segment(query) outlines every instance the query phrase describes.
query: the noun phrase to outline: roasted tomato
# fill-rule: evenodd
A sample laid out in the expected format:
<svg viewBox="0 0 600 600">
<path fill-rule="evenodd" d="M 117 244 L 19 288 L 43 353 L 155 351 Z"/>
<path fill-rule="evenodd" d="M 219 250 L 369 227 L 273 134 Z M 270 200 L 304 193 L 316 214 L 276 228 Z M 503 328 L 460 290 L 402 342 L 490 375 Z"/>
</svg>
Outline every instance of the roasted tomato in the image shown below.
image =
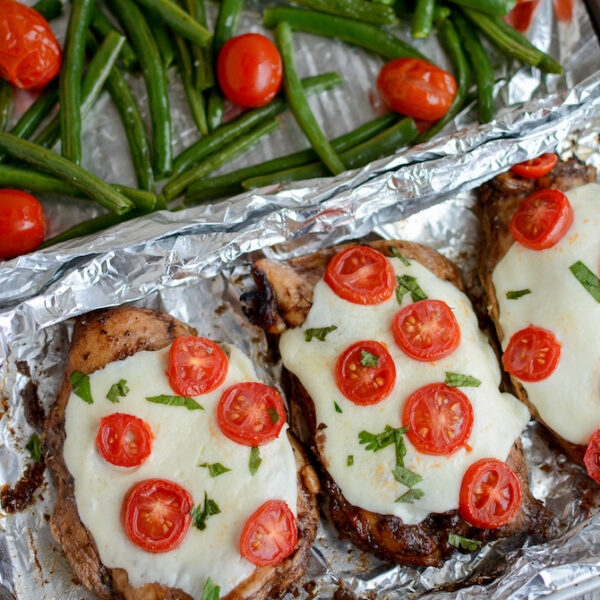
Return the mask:
<svg viewBox="0 0 600 600">
<path fill-rule="evenodd" d="M 149 425 L 141 419 L 128 414 L 114 413 L 101 419 L 96 439 L 98 450 L 105 460 L 114 465 L 124 467 L 132 467 L 140 465 L 151 454 L 152 442 L 154 437 Z"/>
<path fill-rule="evenodd" d="M 597 429 L 592 435 L 588 443 L 584 457 L 584 462 L 589 476 L 598 483 L 600 483 L 600 429 Z"/>
<path fill-rule="evenodd" d="M 556 164 L 558 160 L 558 156 L 553 153 L 546 153 L 527 161 L 513 165 L 511 169 L 514 173 L 522 177 L 530 179 L 537 179 L 542 177 L 550 172 Z"/>
<path fill-rule="evenodd" d="M 454 77 L 449 73 L 424 60 L 416 58 L 399 58 L 386 63 L 381 70 L 377 79 L 377 87 L 384 100 L 392 110 L 406 116 L 429 121 L 436 121 L 443 117 L 449 109 L 456 94 L 457 86 Z"/>
<path fill-rule="evenodd" d="M 338 253 L 332 258 L 328 265 L 325 273 L 324 280 L 336 294 L 343 299 L 356 304 L 369 305 L 378 304 L 390 298 L 395 290 L 395 274 L 390 262 L 380 253 L 367 246 L 353 246 Z"/>
<path fill-rule="evenodd" d="M 20 190 L 8 189 L 0 189 L 0 259 L 8 259 L 28 252 L 34 249 L 43 241 L 45 230 L 44 214 L 42 206 L 33 196 Z"/>
<path fill-rule="evenodd" d="M 294 516 L 286 503 L 280 500 L 270 500 L 263 504 L 248 520 L 243 529 L 240 540 L 240 553 L 247 560 L 257 566 L 272 566 L 278 564 L 293 552 L 297 542 L 297 528 Z"/>
<path fill-rule="evenodd" d="M 531 23 L 533 14 L 539 3 L 539 0 L 517 0 L 517 4 L 509 13 L 505 18 L 505 21 L 520 32 L 525 32 L 529 27 Z"/>
<path fill-rule="evenodd" d="M 561 345 L 552 332 L 538 327 L 531 326 L 514 334 L 511 338 L 502 358 L 503 365 L 506 371 L 518 379 L 527 382 L 534 382 L 548 378 L 556 368 L 560 359 Z"/>
</svg>

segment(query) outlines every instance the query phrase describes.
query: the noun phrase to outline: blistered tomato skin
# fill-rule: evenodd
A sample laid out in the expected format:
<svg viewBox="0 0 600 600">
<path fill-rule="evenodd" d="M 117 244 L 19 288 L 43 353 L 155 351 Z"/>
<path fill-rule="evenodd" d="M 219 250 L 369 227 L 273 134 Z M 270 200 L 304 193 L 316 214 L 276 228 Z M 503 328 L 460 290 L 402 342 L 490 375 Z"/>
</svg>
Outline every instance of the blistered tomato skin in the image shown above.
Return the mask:
<svg viewBox="0 0 600 600">
<path fill-rule="evenodd" d="M 10 259 L 33 250 L 43 241 L 45 230 L 44 211 L 38 200 L 29 194 L 19 190 L 9 189 L 0 189 L 0 259 Z"/>
<path fill-rule="evenodd" d="M 36 11 L 18 2 L 11 0 L 0 0 L 0 76 L 10 81 L 14 86 L 25 89 L 42 87 L 55 77 L 60 70 L 62 54 L 61 49 L 47 21 Z"/>
</svg>

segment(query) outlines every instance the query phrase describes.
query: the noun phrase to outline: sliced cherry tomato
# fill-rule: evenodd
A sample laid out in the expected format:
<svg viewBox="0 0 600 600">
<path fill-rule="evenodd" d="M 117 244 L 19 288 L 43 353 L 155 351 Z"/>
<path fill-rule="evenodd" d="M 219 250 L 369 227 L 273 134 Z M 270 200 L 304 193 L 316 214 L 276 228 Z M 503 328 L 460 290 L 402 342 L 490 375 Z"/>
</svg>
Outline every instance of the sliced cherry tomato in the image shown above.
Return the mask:
<svg viewBox="0 0 600 600">
<path fill-rule="evenodd" d="M 344 396 L 353 402 L 360 405 L 370 405 L 381 401 L 389 395 L 394 385 L 396 377 L 395 365 L 392 358 L 383 344 L 375 341 L 360 341 L 347 348 L 339 357 L 336 364 L 336 380 L 338 387 Z"/>
<path fill-rule="evenodd" d="M 512 336 L 502 358 L 503 365 L 506 371 L 518 379 L 527 382 L 535 382 L 548 378 L 556 368 L 560 359 L 561 345 L 551 331 L 537 327 L 532 326 L 519 331 Z"/>
<path fill-rule="evenodd" d="M 8 259 L 29 252 L 37 247 L 43 240 L 45 231 L 44 212 L 42 206 L 33 196 L 20 190 L 8 189 L 0 189 L 0 259 Z"/>
<path fill-rule="evenodd" d="M 202 337 L 186 336 L 181 336 L 176 338 L 171 347 L 169 355 L 169 363 L 168 376 L 171 387 L 178 395 L 191 396 L 209 393 L 221 385 L 226 377 L 228 369 L 228 359 L 222 349 L 212 341 Z"/>
<path fill-rule="evenodd" d="M 220 86 L 226 97 L 234 103 L 244 107 L 253 108 L 263 106 L 272 100 L 280 88 L 282 79 L 282 64 L 280 55 L 276 47 L 269 39 L 262 35 L 254 33 L 250 33 L 230 38 L 223 46 L 219 54 L 217 64 L 217 73 Z"/>
<path fill-rule="evenodd" d="M 592 435 L 588 443 L 584 458 L 584 463 L 589 476 L 598 483 L 600 483 L 600 429 L 597 429 Z"/>
<path fill-rule="evenodd" d="M 449 109 L 456 94 L 457 86 L 454 77 L 449 73 L 422 59 L 414 58 L 399 58 L 386 63 L 379 73 L 377 80 L 377 87 L 381 95 L 392 110 L 406 116 L 431 121 L 436 121 L 443 117 Z"/>
<path fill-rule="evenodd" d="M 517 4 L 504 19 L 510 25 L 522 33 L 528 29 L 531 23 L 533 14 L 539 3 L 539 0 L 517 0 Z"/>
<path fill-rule="evenodd" d="M 558 160 L 558 156 L 553 153 L 545 153 L 533 159 L 516 164 L 511 167 L 511 171 L 522 177 L 530 179 L 538 179 L 549 173 L 554 167 Z"/>
<path fill-rule="evenodd" d="M 173 482 L 161 479 L 149 479 L 136 484 L 129 492 L 124 501 L 123 511 L 125 530 L 130 541 L 148 552 L 157 553 L 167 552 L 176 548 L 181 544 L 190 527 L 192 520 L 190 513 L 193 506 L 193 500 L 190 494 L 184 488 Z"/>
<path fill-rule="evenodd" d="M 515 240 L 526 247 L 535 250 L 542 250 L 552 247 L 562 239 L 572 224 L 574 216 L 573 211 L 567 196 L 558 190 L 552 189 L 545 189 L 537 192 L 526 198 L 514 214 L 510 223 L 510 231 Z"/>
<path fill-rule="evenodd" d="M 466 395 L 455 387 L 450 387 L 441 383 L 437 383 L 424 386 L 416 391 L 408 398 L 403 411 L 403 426 L 408 426 L 407 437 L 419 452 L 432 455 L 447 455 L 454 452 L 464 445 L 471 433 L 473 421 L 473 413 L 471 403 Z"/>
<path fill-rule="evenodd" d="M 378 304 L 390 298 L 395 290 L 395 276 L 394 271 L 390 263 L 382 254 L 367 246 L 353 246 L 338 253 L 331 259 L 325 273 L 324 280 L 339 297 L 355 304 L 370 305 Z"/>
<path fill-rule="evenodd" d="M 18 2 L 11 0 L 0 0 L 0 76 L 10 81 L 14 86 L 27 89 L 31 88 L 42 87 L 58 74 L 61 64 L 61 49 L 47 21 L 36 11 Z"/>
<path fill-rule="evenodd" d="M 574 8 L 575 0 L 554 0 L 554 8 L 557 19 L 562 22 L 568 22 L 572 21 Z"/>
<path fill-rule="evenodd" d="M 408 356 L 416 360 L 428 362 L 438 360 L 452 353 L 458 346 L 460 342 L 460 328 L 450 307 L 444 301 L 425 299 L 411 304 L 400 310 L 395 316 L 392 322 L 392 331 L 395 341 Z"/>
<path fill-rule="evenodd" d="M 279 564 L 282 560 L 291 554 L 295 548 L 297 541 L 297 529 L 295 517 L 285 502 L 280 500 L 271 500 L 264 503 L 248 520 L 243 529 L 240 540 L 240 553 L 247 560 L 257 566 L 271 566 Z"/>
<path fill-rule="evenodd" d="M 459 497 L 459 514 L 467 522 L 477 527 L 488 529 L 494 529 L 499 528 L 508 523 L 514 518 L 520 507 L 522 498 L 522 493 L 520 481 L 512 469 L 505 463 L 495 459 L 487 458 L 476 461 L 468 468 L 463 477 Z"/>
<path fill-rule="evenodd" d="M 150 454 L 154 437 L 150 427 L 146 422 L 132 415 L 120 413 L 114 413 L 101 419 L 96 439 L 98 450 L 105 460 L 114 465 L 124 467 L 132 467 L 140 465 Z"/>
<path fill-rule="evenodd" d="M 283 402 L 277 390 L 269 386 L 256 382 L 244 382 L 233 386 L 224 391 L 218 404 L 218 423 L 223 434 L 233 441 L 246 446 L 259 446 L 267 443 L 277 438 L 286 420 Z"/>
</svg>

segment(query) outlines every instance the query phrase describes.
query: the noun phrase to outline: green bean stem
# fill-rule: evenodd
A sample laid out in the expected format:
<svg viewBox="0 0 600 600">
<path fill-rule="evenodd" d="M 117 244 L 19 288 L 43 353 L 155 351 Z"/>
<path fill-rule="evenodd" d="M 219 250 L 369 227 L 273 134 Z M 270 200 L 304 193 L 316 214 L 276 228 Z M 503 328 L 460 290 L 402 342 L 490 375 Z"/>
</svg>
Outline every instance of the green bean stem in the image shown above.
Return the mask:
<svg viewBox="0 0 600 600">
<path fill-rule="evenodd" d="M 11 116 L 12 110 L 13 89 L 11 84 L 6 80 L 0 78 L 0 131 L 5 131 Z"/>
<path fill-rule="evenodd" d="M 392 7 L 365 0 L 295 0 L 296 4 L 307 8 L 357 20 L 362 22 L 371 23 L 378 25 L 392 25 L 398 22 L 394 9 Z"/>
<path fill-rule="evenodd" d="M 513 9 L 516 4 L 516 0 L 448 0 L 453 4 L 459 5 L 463 7 L 472 8 L 484 13 L 501 17 L 506 15 Z"/>
<path fill-rule="evenodd" d="M 201 48 L 192 43 L 190 50 L 194 62 L 195 80 L 196 86 L 200 91 L 211 88 L 214 84 L 212 45 Z M 204 0 L 184 0 L 184 4 L 191 16 L 203 26 L 207 27 L 206 11 L 205 9 Z"/>
<path fill-rule="evenodd" d="M 31 7 L 41 14 L 47 21 L 51 21 L 60 15 L 62 11 L 62 2 L 59 0 L 41 0 Z"/>
<path fill-rule="evenodd" d="M 112 23 L 100 8 L 96 5 L 94 9 L 90 26 L 101 38 L 106 38 L 111 31 L 121 33 Z M 128 70 L 132 70 L 136 68 L 138 61 L 134 50 L 128 40 L 126 40 L 121 49 L 120 57 L 119 57 L 124 67 Z"/>
<path fill-rule="evenodd" d="M 413 38 L 420 39 L 424 39 L 430 36 L 432 28 L 434 16 L 435 0 L 417 0 L 412 22 L 411 34 Z"/>
<path fill-rule="evenodd" d="M 176 61 L 176 51 L 173 43 L 171 39 L 172 32 L 166 27 L 160 15 L 152 12 L 149 12 L 147 16 L 147 21 L 151 28 L 155 40 L 164 64 L 165 69 L 167 69 Z"/>
</svg>

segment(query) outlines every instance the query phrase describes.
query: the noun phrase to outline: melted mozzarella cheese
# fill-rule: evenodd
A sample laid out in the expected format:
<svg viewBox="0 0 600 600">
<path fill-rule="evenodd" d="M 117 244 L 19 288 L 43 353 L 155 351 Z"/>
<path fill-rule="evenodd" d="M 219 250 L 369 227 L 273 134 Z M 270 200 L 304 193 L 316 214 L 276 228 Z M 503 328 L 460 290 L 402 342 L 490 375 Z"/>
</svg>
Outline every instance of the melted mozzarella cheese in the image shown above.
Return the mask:
<svg viewBox="0 0 600 600">
<path fill-rule="evenodd" d="M 221 393 L 230 386 L 245 381 L 257 381 L 251 362 L 238 350 L 231 346 L 227 378 L 221 386 L 211 393 L 194 397 L 205 409 L 189 411 L 185 408 L 149 403 L 147 397 L 173 393 L 166 375 L 169 348 L 154 352 L 139 352 L 124 360 L 111 363 L 89 376 L 94 403 L 90 406 L 72 393 L 66 411 L 64 459 L 74 479 L 75 497 L 81 520 L 92 534 L 102 561 L 108 567 L 126 569 L 132 587 L 154 582 L 181 589 L 195 598 L 201 598 L 207 577 L 220 587 L 223 596 L 254 572 L 255 566 L 241 557 L 239 550 L 240 534 L 248 518 L 268 499 L 283 499 L 296 516 L 297 479 L 294 455 L 284 426 L 278 438 L 260 447 L 261 465 L 254 476 L 250 475 L 248 465 L 251 448 L 237 444 L 223 435 L 218 426 L 216 412 Z M 169 552 L 157 554 L 148 553 L 128 540 L 122 525 L 121 512 L 124 496 L 135 483 L 150 478 L 162 478 L 176 482 L 191 494 L 195 505 L 203 502 L 205 491 L 217 504 L 222 512 L 207 518 L 205 531 L 192 526 L 180 547 Z M 117 411 L 137 416 L 149 424 L 155 437 L 151 454 L 141 466 L 129 469 L 115 467 L 106 462 L 97 451 L 95 440 L 101 418 Z M 110 387 L 121 379 L 126 379 L 130 391 L 117 405 L 105 398 Z M 219 463 L 232 470 L 213 478 L 200 463 Z"/>
<path fill-rule="evenodd" d="M 600 184 L 589 184 L 566 193 L 574 212 L 574 221 L 566 235 L 552 248 L 541 251 L 530 250 L 515 242 L 493 271 L 493 279 L 500 311 L 500 323 L 504 336 L 502 344 L 505 350 L 512 335 L 531 324 L 552 331 L 561 345 L 560 360 L 556 369 L 547 379 L 537 382 L 523 382 L 529 399 L 539 412 L 543 421 L 563 438 L 575 444 L 587 444 L 591 435 L 600 425 L 600 306 L 568 269 L 576 262 L 581 261 L 596 274 L 600 265 Z M 507 291 L 528 289 L 532 292 L 516 300 L 507 300 Z"/>
<path fill-rule="evenodd" d="M 414 260 L 407 266 L 394 257 L 391 262 L 396 273 L 414 276 L 429 298 L 442 299 L 450 306 L 461 330 L 461 341 L 456 351 L 436 362 L 418 362 L 405 355 L 395 342 L 391 330 L 391 321 L 400 308 L 395 296 L 376 306 L 357 305 L 339 298 L 323 280 L 316 284 L 311 311 L 302 327 L 286 331 L 281 337 L 280 349 L 284 365 L 299 378 L 314 401 L 317 424 L 327 425 L 318 435 L 323 441 L 320 447 L 325 466 L 349 502 L 363 509 L 399 517 L 406 524 L 418 523 L 431 513 L 440 513 L 457 508 L 462 477 L 468 466 L 480 458 L 489 457 L 506 460 L 511 447 L 529 419 L 527 408 L 511 395 L 499 393 L 500 373 L 494 352 L 479 327 L 469 299 L 450 283 L 441 280 Z M 474 418 L 472 432 L 467 442 L 470 448 L 463 447 L 449 456 L 432 456 L 419 453 L 405 436 L 406 447 L 405 467 L 422 476 L 424 480 L 416 486 L 425 496 L 411 504 L 394 502 L 409 489 L 395 480 L 392 472 L 396 463 L 394 445 L 389 446 L 376 452 L 368 451 L 359 442 L 359 433 L 364 430 L 375 434 L 383 432 L 387 425 L 400 428 L 404 403 L 414 391 L 428 384 L 444 382 L 446 371 L 470 375 L 482 381 L 480 387 L 460 387 L 472 404 Z M 341 394 L 335 382 L 335 365 L 338 357 L 349 345 L 361 340 L 375 340 L 385 344 L 396 365 L 396 383 L 390 395 L 379 403 L 368 406 L 356 405 Z M 323 342 L 314 339 L 308 343 L 304 340 L 304 329 L 337 325 Z M 410 293 L 403 298 L 403 307 L 411 302 Z M 348 466 L 349 455 L 353 456 L 353 466 Z M 341 413 L 336 412 L 335 403 L 342 409 Z"/>
</svg>

